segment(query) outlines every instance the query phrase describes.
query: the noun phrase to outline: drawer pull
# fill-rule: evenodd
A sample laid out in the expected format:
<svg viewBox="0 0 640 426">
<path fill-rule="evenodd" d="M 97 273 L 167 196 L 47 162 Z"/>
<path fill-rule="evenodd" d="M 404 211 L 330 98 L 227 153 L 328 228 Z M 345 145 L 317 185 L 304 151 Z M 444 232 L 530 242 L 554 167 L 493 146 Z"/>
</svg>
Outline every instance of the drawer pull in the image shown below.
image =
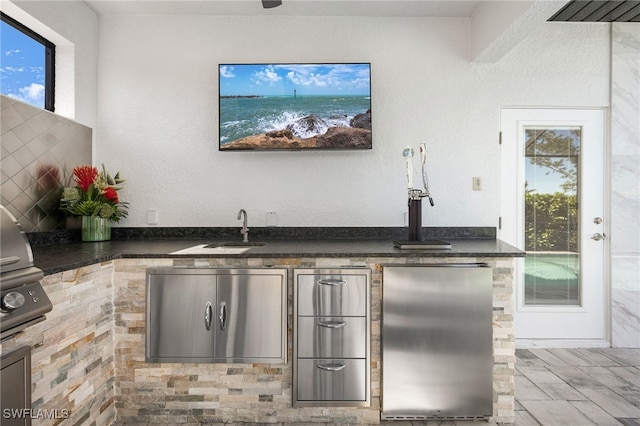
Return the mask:
<svg viewBox="0 0 640 426">
<path fill-rule="evenodd" d="M 347 366 L 344 364 L 318 364 L 317 367 L 319 369 L 332 372 L 335 372 L 343 370 Z"/>
<path fill-rule="evenodd" d="M 344 280 L 340 279 L 327 278 L 329 279 L 322 279 L 317 282 L 319 285 L 338 286 L 346 285 L 348 283 Z"/>
<path fill-rule="evenodd" d="M 339 328 L 346 326 L 346 321 L 341 321 L 331 320 L 329 321 L 318 321 L 317 325 L 321 327 L 336 329 Z"/>
</svg>

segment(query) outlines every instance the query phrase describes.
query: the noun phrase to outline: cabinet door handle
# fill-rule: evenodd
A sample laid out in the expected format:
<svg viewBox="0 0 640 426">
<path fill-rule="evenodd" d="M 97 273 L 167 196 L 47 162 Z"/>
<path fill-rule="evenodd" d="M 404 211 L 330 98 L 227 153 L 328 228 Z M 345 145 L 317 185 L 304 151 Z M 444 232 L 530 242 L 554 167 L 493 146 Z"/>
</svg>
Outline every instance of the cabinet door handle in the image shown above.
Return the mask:
<svg viewBox="0 0 640 426">
<path fill-rule="evenodd" d="M 317 367 L 319 369 L 332 372 L 336 372 L 344 369 L 347 366 L 344 364 L 318 364 Z"/>
<path fill-rule="evenodd" d="M 346 322 L 344 321 L 335 320 L 331 320 L 329 321 L 318 321 L 317 324 L 318 326 L 322 327 L 335 329 L 340 328 L 346 326 Z"/>
<path fill-rule="evenodd" d="M 226 302 L 221 302 L 220 305 L 219 315 L 220 329 L 223 330 L 225 329 L 227 313 L 226 308 Z"/>
<path fill-rule="evenodd" d="M 328 279 L 321 279 L 317 282 L 319 285 L 338 286 L 346 285 L 348 283 L 344 280 L 340 279 L 326 278 Z"/>
<path fill-rule="evenodd" d="M 213 314 L 213 310 L 212 305 L 210 302 L 206 302 L 205 309 L 204 319 L 206 330 L 210 330 Z"/>
</svg>

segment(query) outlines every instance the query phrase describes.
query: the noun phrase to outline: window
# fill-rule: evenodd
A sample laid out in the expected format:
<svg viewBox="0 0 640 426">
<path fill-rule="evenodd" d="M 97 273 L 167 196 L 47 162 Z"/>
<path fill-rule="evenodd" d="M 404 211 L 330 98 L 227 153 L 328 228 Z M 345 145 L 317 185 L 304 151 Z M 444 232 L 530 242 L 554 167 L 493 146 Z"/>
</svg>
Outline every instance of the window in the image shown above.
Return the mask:
<svg viewBox="0 0 640 426">
<path fill-rule="evenodd" d="M 527 253 L 525 260 L 525 305 L 580 305 L 580 290 L 579 215 L 578 205 L 580 152 L 582 136 L 582 127 L 538 126 L 524 126 L 524 132 L 526 165 L 525 170 L 525 249 Z"/>
<path fill-rule="evenodd" d="M 50 111 L 54 111 L 54 67 L 55 45 L 49 41 L 5 14 L 1 13 L 0 33 L 1 45 L 0 89 L 2 94 Z"/>
</svg>

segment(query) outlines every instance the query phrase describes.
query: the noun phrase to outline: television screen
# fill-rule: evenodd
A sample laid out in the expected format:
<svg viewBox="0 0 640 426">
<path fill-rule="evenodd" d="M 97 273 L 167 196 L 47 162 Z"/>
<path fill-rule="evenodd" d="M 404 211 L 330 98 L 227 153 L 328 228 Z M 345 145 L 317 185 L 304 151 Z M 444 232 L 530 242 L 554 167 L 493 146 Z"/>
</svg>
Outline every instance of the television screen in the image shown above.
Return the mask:
<svg viewBox="0 0 640 426">
<path fill-rule="evenodd" d="M 322 63 L 294 64 L 275 63 L 271 64 L 219 64 L 219 147 L 220 151 L 255 150 L 359 150 L 372 148 L 370 63 Z"/>
</svg>

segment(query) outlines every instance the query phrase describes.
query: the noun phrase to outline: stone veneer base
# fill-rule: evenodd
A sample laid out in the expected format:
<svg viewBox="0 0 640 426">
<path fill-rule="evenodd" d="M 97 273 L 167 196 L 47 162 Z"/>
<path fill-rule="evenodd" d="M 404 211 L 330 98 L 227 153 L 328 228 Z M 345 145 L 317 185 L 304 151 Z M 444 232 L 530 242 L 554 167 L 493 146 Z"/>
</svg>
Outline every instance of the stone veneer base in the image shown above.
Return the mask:
<svg viewBox="0 0 640 426">
<path fill-rule="evenodd" d="M 53 310 L 46 314 L 46 320 L 31 327 L 0 344 L 0 351 L 5 354 L 24 346 L 31 346 L 32 388 L 32 424 L 40 426 L 47 425 L 110 425 L 116 420 L 114 397 L 115 366 L 114 355 L 113 262 L 107 262 L 45 276 L 41 283 L 53 305 Z"/>
<path fill-rule="evenodd" d="M 271 259 L 247 258 L 243 259 L 122 259 L 115 262 L 114 284 L 115 328 L 114 334 L 116 379 L 115 386 L 115 401 L 118 421 L 144 423 L 209 423 L 213 422 L 290 423 L 324 422 L 362 424 L 380 424 L 381 370 L 380 351 L 381 291 L 382 264 L 391 263 L 389 258 L 354 258 L 334 259 L 312 258 L 291 258 Z M 371 406 L 355 408 L 317 407 L 292 408 L 292 364 L 286 364 L 185 364 L 173 363 L 149 364 L 144 361 L 144 347 L 145 269 L 150 266 L 173 266 L 258 267 L 269 266 L 289 268 L 288 315 L 288 360 L 292 359 L 292 269 L 298 267 L 310 268 L 354 266 L 365 266 L 372 269 Z M 496 423 L 514 423 L 514 393 L 515 347 L 513 332 L 512 292 L 512 258 L 440 258 L 426 257 L 409 259 L 412 263 L 457 262 L 485 262 L 494 268 L 493 299 L 494 361 L 494 413 L 490 421 Z M 393 259 L 394 264 L 408 263 L 406 258 Z"/>
<path fill-rule="evenodd" d="M 46 276 L 42 284 L 55 306 L 45 321 L 2 343 L 0 349 L 3 354 L 25 345 L 32 346 L 33 409 L 68 410 L 68 418 L 37 419 L 35 425 L 107 425 L 120 422 L 164 424 L 234 422 L 261 423 L 297 423 L 318 422 L 376 424 L 380 422 L 381 372 L 380 353 L 381 289 L 381 265 L 390 263 L 485 262 L 494 268 L 493 298 L 494 410 L 490 423 L 510 424 L 514 422 L 514 388 L 515 354 L 512 301 L 513 260 L 509 258 L 338 258 L 136 259 L 119 259 Z M 371 406 L 358 408 L 311 407 L 294 409 L 291 404 L 292 364 L 149 364 L 144 361 L 145 311 L 145 271 L 147 267 L 172 265 L 246 267 L 276 266 L 289 268 L 288 348 L 290 361 L 292 344 L 292 269 L 296 267 L 324 267 L 365 266 L 372 269 Z"/>
</svg>

